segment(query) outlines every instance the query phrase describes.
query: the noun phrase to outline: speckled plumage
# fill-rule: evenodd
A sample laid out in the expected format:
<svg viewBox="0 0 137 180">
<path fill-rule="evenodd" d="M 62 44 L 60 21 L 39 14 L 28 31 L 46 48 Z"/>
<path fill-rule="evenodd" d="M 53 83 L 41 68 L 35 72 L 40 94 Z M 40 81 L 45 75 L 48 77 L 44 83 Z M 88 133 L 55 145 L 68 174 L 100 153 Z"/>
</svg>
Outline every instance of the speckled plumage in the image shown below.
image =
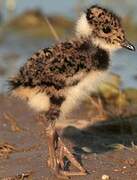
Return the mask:
<svg viewBox="0 0 137 180">
<path fill-rule="evenodd" d="M 75 79 L 73 83 L 69 80 L 71 79 L 80 72 L 83 72 L 83 76 L 87 74 L 87 73 L 91 71 L 95 71 L 99 70 L 102 71 L 107 69 L 109 64 L 109 56 L 107 52 L 102 49 L 98 47 L 94 47 L 91 42 L 90 43 L 88 39 L 82 39 L 81 37 L 81 39 L 69 41 L 60 43 L 51 48 L 49 48 L 41 49 L 30 58 L 23 67 L 22 66 L 16 78 L 11 81 L 13 88 L 16 88 L 20 86 L 19 85 L 32 87 L 39 86 L 46 88 L 47 87 L 54 87 L 58 90 L 70 85 L 75 85 L 80 81 L 79 77 Z"/>
<path fill-rule="evenodd" d="M 45 93 L 50 97 L 51 104 L 61 104 L 66 97 L 66 93 L 64 91 L 68 88 L 75 86 L 90 73 L 96 71 L 104 71 L 108 69 L 109 63 L 109 56 L 107 52 L 100 48 L 93 45 L 91 41 L 87 38 L 79 38 L 81 39 L 76 39 L 60 43 L 50 48 L 41 49 L 37 52 L 30 58 L 28 60 L 20 70 L 16 77 L 13 78 L 10 82 L 15 92 L 19 87 L 26 88 L 28 87 L 34 90 L 37 86 L 38 92 Z"/>
<path fill-rule="evenodd" d="M 80 101 L 85 99 L 90 93 L 96 89 L 101 80 L 105 78 L 108 67 L 109 69 L 110 57 L 110 52 L 121 47 L 125 47 L 131 50 L 135 50 L 134 46 L 129 43 L 125 38 L 125 35 L 119 19 L 114 13 L 98 6 L 92 6 L 79 19 L 76 26 L 76 36 L 74 39 L 59 43 L 50 48 L 44 48 L 35 53 L 20 69 L 17 75 L 9 81 L 11 86 L 12 94 L 27 101 L 30 107 L 39 112 L 44 112 L 45 116 L 44 120 L 48 123 L 46 130 L 49 152 L 49 164 L 50 166 L 58 177 L 76 175 L 85 175 L 86 171 L 85 170 L 68 150 L 59 137 L 55 129 L 55 120 L 62 118 L 76 106 Z M 68 158 L 72 162 L 74 166 L 78 168 L 81 172 L 72 172 L 64 171 L 65 167 L 64 156 Z M 61 153 L 59 156 L 57 150 L 59 148 Z"/>
<path fill-rule="evenodd" d="M 55 110 L 52 109 L 59 109 L 59 113 L 55 117 L 55 119 L 59 118 L 60 112 L 65 113 L 70 110 L 76 105 L 77 105 L 80 100 L 85 98 L 104 77 L 106 71 L 109 67 L 110 57 L 109 58 L 110 51 L 123 47 L 134 50 L 134 48 L 125 38 L 124 30 L 121 25 L 120 20 L 115 14 L 110 11 L 96 5 L 87 9 L 86 13 L 81 16 L 77 23 L 76 30 L 76 38 L 63 42 L 58 43 L 51 47 L 42 49 L 35 53 L 20 69 L 17 75 L 9 81 L 12 89 L 12 94 L 28 101 L 28 104 L 34 109 L 40 112 L 44 111 L 48 113 Z"/>
</svg>

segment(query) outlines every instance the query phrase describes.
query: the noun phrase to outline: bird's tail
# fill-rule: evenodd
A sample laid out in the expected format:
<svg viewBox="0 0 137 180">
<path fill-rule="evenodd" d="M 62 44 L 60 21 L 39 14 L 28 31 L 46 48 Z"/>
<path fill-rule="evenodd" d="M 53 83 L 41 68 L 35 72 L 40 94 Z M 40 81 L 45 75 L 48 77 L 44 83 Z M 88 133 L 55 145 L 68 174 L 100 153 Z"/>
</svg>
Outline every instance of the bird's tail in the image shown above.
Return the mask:
<svg viewBox="0 0 137 180">
<path fill-rule="evenodd" d="M 16 76 L 15 77 L 11 77 L 8 81 L 9 91 L 15 90 L 17 88 L 21 85 L 20 78 Z"/>
</svg>

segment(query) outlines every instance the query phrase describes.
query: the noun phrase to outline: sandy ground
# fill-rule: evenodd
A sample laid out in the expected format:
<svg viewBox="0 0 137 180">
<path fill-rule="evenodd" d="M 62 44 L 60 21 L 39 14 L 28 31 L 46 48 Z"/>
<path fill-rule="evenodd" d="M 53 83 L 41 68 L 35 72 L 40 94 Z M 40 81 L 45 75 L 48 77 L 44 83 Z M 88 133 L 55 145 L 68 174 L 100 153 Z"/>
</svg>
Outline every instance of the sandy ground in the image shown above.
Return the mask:
<svg viewBox="0 0 137 180">
<path fill-rule="evenodd" d="M 70 124 L 61 121 L 58 125 L 58 129 L 67 145 L 72 147 L 72 151 L 81 159 L 82 163 L 90 174 L 83 177 L 74 177 L 71 179 L 88 180 L 101 180 L 103 175 L 107 175 L 107 178 L 113 180 L 137 180 L 137 146 L 134 144 L 137 144 L 137 119 L 136 117 L 128 119 L 113 119 L 105 121 L 100 120 L 98 121 L 89 121 L 91 115 L 89 107 L 83 104 L 79 109 L 79 112 L 74 113 L 74 119 L 78 119 L 76 124 L 72 119 Z M 47 157 L 48 157 L 46 141 L 43 124 L 35 114 L 23 103 L 18 100 L 2 95 L 0 97 L 0 180 L 18 180 L 22 179 L 35 180 L 53 180 L 58 179 L 52 175 L 52 174 L 47 166 Z M 63 129 L 59 127 L 66 127 Z"/>
</svg>

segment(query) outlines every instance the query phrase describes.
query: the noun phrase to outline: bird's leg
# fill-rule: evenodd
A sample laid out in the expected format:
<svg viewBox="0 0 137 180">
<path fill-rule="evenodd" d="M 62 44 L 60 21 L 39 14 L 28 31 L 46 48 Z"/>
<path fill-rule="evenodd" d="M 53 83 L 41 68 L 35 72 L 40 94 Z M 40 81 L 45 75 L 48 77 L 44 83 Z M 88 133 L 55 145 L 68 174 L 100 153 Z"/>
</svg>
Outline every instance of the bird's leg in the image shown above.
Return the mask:
<svg viewBox="0 0 137 180">
<path fill-rule="evenodd" d="M 81 175 L 85 175 L 87 174 L 85 170 L 82 166 L 76 159 L 72 153 L 70 152 L 61 139 L 57 133 L 55 126 L 55 119 L 52 117 L 54 117 L 59 113 L 57 109 L 50 109 L 47 115 L 49 116 L 49 115 L 51 116 L 49 121 L 48 122 L 49 124 L 47 128 L 46 127 L 46 132 L 48 144 L 49 156 L 48 164 L 50 167 L 54 172 L 57 177 L 66 178 L 70 176 Z M 65 158 L 67 158 L 72 164 L 73 165 L 81 171 L 78 172 L 71 172 L 66 170 Z"/>
<path fill-rule="evenodd" d="M 53 169 L 55 169 L 57 165 L 57 159 L 55 151 L 56 150 L 57 142 L 58 139 L 57 136 L 55 129 L 55 122 L 51 122 L 47 128 L 46 129 L 47 141 L 48 145 L 49 157 L 48 162 L 48 166 Z"/>
</svg>

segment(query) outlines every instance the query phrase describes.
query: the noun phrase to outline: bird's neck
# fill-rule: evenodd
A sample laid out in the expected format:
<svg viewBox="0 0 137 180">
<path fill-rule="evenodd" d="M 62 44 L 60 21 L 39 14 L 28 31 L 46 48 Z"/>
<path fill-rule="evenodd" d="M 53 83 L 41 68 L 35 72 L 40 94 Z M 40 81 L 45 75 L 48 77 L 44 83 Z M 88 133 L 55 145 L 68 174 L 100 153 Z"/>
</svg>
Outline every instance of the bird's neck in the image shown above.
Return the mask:
<svg viewBox="0 0 137 180">
<path fill-rule="evenodd" d="M 83 35 L 80 35 L 76 37 L 82 42 L 80 43 L 85 42 L 86 42 L 92 46 L 92 48 L 95 47 L 93 48 L 98 48 L 102 49 L 110 54 L 111 54 L 117 49 L 115 47 L 105 43 L 99 39 L 92 37 L 92 35 L 88 36 Z"/>
<path fill-rule="evenodd" d="M 90 52 L 91 49 L 91 54 L 94 50 L 95 51 L 98 49 L 102 49 L 102 50 L 107 52 L 108 54 L 109 55 L 111 51 L 109 50 L 107 46 L 106 47 L 104 43 L 104 46 L 102 42 L 102 44 L 97 41 L 94 40 L 94 38 L 93 40 L 91 36 L 79 36 L 78 38 L 80 43 L 78 44 L 84 45 L 82 44 L 86 45 L 88 51 Z"/>
</svg>

